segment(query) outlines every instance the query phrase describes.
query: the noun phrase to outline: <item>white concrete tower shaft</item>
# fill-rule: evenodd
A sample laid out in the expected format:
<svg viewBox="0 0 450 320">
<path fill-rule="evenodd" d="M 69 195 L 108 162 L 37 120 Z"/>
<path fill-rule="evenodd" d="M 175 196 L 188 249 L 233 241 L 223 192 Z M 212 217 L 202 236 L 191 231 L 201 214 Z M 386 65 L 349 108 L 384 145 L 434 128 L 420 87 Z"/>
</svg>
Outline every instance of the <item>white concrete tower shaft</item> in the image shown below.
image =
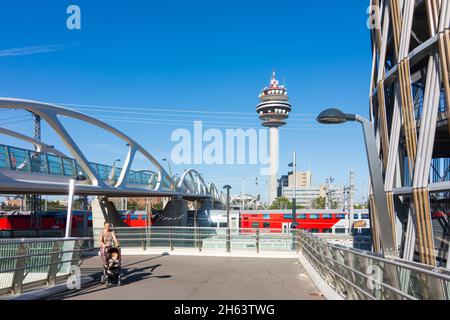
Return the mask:
<svg viewBox="0 0 450 320">
<path fill-rule="evenodd" d="M 279 166 L 279 129 L 276 127 L 271 127 L 269 130 L 269 156 L 270 162 L 268 182 L 268 203 L 272 203 L 277 196 L 277 185 Z"/>
</svg>

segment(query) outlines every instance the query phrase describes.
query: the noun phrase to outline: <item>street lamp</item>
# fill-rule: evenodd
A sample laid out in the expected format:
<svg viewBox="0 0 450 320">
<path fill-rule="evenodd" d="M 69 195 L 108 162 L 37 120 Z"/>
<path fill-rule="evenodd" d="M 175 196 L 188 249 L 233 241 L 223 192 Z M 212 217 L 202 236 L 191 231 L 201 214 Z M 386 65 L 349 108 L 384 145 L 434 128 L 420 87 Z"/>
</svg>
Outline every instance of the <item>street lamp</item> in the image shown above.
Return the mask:
<svg viewBox="0 0 450 320">
<path fill-rule="evenodd" d="M 289 165 L 288 166 L 293 168 L 293 179 L 294 181 L 292 189 L 292 219 L 291 228 L 294 229 L 298 226 L 296 219 L 296 154 L 297 153 L 293 152 L 293 162 L 289 163 Z"/>
<path fill-rule="evenodd" d="M 109 181 L 113 182 L 115 181 L 116 169 L 116 163 L 121 161 L 121 159 L 116 159 L 113 161 L 112 168 L 110 174 L 108 178 Z"/>
<path fill-rule="evenodd" d="M 165 158 L 162 159 L 163 162 L 167 162 L 168 164 L 169 172 L 171 179 L 173 175 L 172 173 L 172 169 L 171 166 L 170 161 L 169 161 Z"/>
<path fill-rule="evenodd" d="M 340 124 L 349 121 L 354 121 L 358 122 L 362 125 L 369 171 L 374 197 L 375 207 L 377 211 L 376 217 L 379 228 L 380 241 L 384 255 L 397 255 L 397 250 L 395 247 L 395 243 L 392 230 L 393 227 L 390 222 L 386 198 L 384 191 L 384 184 L 381 169 L 381 165 L 377 149 L 376 140 L 372 123 L 366 119 L 356 114 L 347 114 L 336 108 L 331 108 L 323 111 L 318 115 L 316 120 L 320 123 L 325 124 Z"/>
<path fill-rule="evenodd" d="M 230 185 L 227 185 L 223 186 L 223 189 L 226 189 L 227 193 L 226 203 L 227 221 L 227 233 L 226 246 L 227 252 L 230 252 L 231 247 L 230 244 L 231 237 L 230 236 L 230 191 L 231 187 Z"/>
</svg>

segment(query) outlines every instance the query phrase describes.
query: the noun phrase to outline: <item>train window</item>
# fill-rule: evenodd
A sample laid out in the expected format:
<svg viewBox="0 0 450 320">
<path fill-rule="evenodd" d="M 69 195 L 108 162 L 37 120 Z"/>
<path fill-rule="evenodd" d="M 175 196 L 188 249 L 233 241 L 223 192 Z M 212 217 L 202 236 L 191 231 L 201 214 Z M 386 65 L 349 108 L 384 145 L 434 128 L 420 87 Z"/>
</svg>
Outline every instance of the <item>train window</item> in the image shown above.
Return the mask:
<svg viewBox="0 0 450 320">
<path fill-rule="evenodd" d="M 285 219 L 292 219 L 292 214 L 284 214 L 283 217 Z"/>
<path fill-rule="evenodd" d="M 323 219 L 332 219 L 332 214 L 323 214 Z"/>
<path fill-rule="evenodd" d="M 359 219 L 359 214 L 354 214 L 353 217 L 355 219 Z"/>
<path fill-rule="evenodd" d="M 263 228 L 270 228 L 270 223 L 268 222 L 263 222 Z"/>
<path fill-rule="evenodd" d="M 370 215 L 368 214 L 361 214 L 361 219 L 369 219 L 370 217 Z"/>
<path fill-rule="evenodd" d="M 335 228 L 335 233 L 342 233 L 340 234 L 345 233 L 345 228 Z"/>
<path fill-rule="evenodd" d="M 319 215 L 317 214 L 310 214 L 309 217 L 311 219 L 318 219 L 319 217 Z"/>
<path fill-rule="evenodd" d="M 309 230 L 309 232 L 314 233 L 318 233 L 319 231 L 319 229 L 313 228 Z"/>
<path fill-rule="evenodd" d="M 270 215 L 268 214 L 264 214 L 263 217 L 263 219 L 269 220 L 270 219 Z"/>
<path fill-rule="evenodd" d="M 336 218 L 339 219 L 345 219 L 346 217 L 346 215 L 344 214 L 336 214 Z"/>
<path fill-rule="evenodd" d="M 322 233 L 332 233 L 332 229 L 330 228 L 324 228 L 323 230 L 322 228 Z"/>
<path fill-rule="evenodd" d="M 297 215 L 297 218 L 300 219 L 306 219 L 306 214 L 301 214 Z"/>
<path fill-rule="evenodd" d="M 252 222 L 252 228 L 259 228 L 260 226 L 259 222 Z"/>
</svg>

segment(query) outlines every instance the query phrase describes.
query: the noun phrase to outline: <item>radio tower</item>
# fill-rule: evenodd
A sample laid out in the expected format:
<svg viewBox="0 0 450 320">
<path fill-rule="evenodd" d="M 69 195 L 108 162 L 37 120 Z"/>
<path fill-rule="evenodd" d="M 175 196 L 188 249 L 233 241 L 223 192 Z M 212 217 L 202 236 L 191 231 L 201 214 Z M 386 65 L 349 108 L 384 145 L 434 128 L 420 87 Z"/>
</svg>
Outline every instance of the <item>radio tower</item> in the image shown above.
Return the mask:
<svg viewBox="0 0 450 320">
<path fill-rule="evenodd" d="M 268 201 L 270 205 L 277 196 L 277 185 L 279 153 L 279 127 L 286 125 L 285 121 L 288 117 L 291 110 L 291 106 L 288 100 L 287 90 L 284 85 L 279 85 L 279 81 L 275 79 L 275 71 L 273 71 L 269 86 L 263 89 L 259 96 L 260 103 L 257 105 L 256 109 L 263 126 L 269 128 L 269 157 L 270 161 L 269 168 L 268 191 Z"/>
</svg>

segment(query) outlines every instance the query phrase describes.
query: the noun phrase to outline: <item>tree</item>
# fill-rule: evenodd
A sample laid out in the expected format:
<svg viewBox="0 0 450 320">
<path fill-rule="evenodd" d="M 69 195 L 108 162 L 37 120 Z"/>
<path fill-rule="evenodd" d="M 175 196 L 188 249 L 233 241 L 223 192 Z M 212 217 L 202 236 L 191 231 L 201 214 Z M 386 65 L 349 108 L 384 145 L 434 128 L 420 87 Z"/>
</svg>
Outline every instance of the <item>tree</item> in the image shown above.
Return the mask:
<svg viewBox="0 0 450 320">
<path fill-rule="evenodd" d="M 331 209 L 337 209 L 338 207 L 338 203 L 336 201 L 332 201 L 331 205 Z"/>
<path fill-rule="evenodd" d="M 277 197 L 273 202 L 269 208 L 270 209 L 291 209 L 292 207 L 292 205 L 289 199 L 285 197 Z"/>
<path fill-rule="evenodd" d="M 325 197 L 318 197 L 312 201 L 312 207 L 315 209 L 325 209 L 326 200 Z"/>
</svg>

